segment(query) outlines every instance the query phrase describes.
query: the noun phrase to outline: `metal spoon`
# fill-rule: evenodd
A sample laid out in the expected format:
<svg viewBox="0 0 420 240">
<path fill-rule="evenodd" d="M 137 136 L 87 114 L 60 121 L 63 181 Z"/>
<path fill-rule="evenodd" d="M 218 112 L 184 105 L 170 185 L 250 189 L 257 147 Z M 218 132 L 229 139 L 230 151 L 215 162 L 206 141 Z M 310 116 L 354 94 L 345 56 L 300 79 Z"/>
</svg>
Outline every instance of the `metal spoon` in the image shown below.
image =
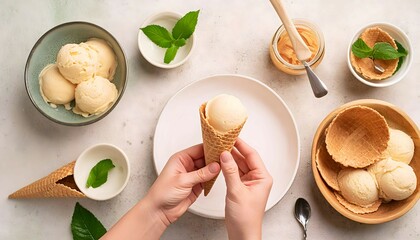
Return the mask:
<svg viewBox="0 0 420 240">
<path fill-rule="evenodd" d="M 325 96 L 328 92 L 326 85 L 324 84 L 312 70 L 306 61 L 302 61 L 302 63 L 304 66 L 308 76 L 310 83 L 312 89 L 315 96 L 318 98 Z"/>
<path fill-rule="evenodd" d="M 306 200 L 302 198 L 298 198 L 295 204 L 295 209 L 294 214 L 296 219 L 300 222 L 303 227 L 304 233 L 304 239 L 306 240 L 307 236 L 307 232 L 306 234 L 307 228 L 307 224 L 311 215 L 311 209 L 309 204 Z"/>
<path fill-rule="evenodd" d="M 385 71 L 385 69 L 381 66 L 374 61 L 376 60 L 373 60 L 374 65 L 374 69 L 378 72 L 380 73 L 384 73 Z"/>
<path fill-rule="evenodd" d="M 312 54 L 308 47 L 298 32 L 295 26 L 292 22 L 287 13 L 281 1 L 282 0 L 270 0 L 277 13 L 281 20 L 288 34 L 297 57 L 302 63 L 304 65 L 307 72 L 314 95 L 318 98 L 325 96 L 328 92 L 326 86 L 315 74 L 307 63 L 306 60 L 310 58 Z"/>
</svg>

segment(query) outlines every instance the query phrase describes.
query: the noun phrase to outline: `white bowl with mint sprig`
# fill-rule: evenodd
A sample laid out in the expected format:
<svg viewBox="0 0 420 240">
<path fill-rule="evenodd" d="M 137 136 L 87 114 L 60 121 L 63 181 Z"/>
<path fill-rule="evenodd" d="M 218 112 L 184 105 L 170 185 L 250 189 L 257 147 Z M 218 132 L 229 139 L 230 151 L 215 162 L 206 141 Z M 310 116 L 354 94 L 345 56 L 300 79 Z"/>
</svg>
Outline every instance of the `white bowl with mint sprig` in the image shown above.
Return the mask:
<svg viewBox="0 0 420 240">
<path fill-rule="evenodd" d="M 138 36 L 138 43 L 139 49 L 145 59 L 153 65 L 162 68 L 174 68 L 179 66 L 186 62 L 190 56 L 194 47 L 194 32 L 198 20 L 199 10 L 195 11 L 192 11 L 183 16 L 177 13 L 171 12 L 163 12 L 150 16 L 143 24 L 140 28 Z"/>
<path fill-rule="evenodd" d="M 347 58 L 348 66 L 351 72 L 358 80 L 367 85 L 374 87 L 385 87 L 390 86 L 402 80 L 406 75 L 412 63 L 413 57 L 413 49 L 410 41 L 408 37 L 401 29 L 394 25 L 387 23 L 372 23 L 358 30 L 351 40 L 348 47 Z M 383 36 L 376 37 L 375 44 L 372 44 L 372 39 L 363 38 L 367 41 L 365 42 L 360 35 L 364 34 L 369 29 L 374 29 L 378 28 L 386 33 L 376 33 Z M 387 35 L 391 37 L 391 40 L 387 39 Z M 383 78 L 380 74 L 384 74 Z"/>
</svg>

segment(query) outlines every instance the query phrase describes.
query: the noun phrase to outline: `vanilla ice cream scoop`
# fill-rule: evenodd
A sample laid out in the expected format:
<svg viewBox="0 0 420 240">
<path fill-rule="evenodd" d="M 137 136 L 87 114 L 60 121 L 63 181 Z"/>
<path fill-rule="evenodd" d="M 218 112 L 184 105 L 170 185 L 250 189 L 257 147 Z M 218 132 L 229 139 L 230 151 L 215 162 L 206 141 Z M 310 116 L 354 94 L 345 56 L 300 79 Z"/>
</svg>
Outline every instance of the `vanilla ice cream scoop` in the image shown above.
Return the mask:
<svg viewBox="0 0 420 240">
<path fill-rule="evenodd" d="M 206 105 L 205 112 L 205 116 L 208 122 L 216 131 L 221 132 L 228 132 L 228 131 L 236 128 L 245 122 L 247 118 L 247 111 L 239 99 L 233 96 L 225 94 L 221 94 L 208 101 Z"/>
<path fill-rule="evenodd" d="M 98 69 L 99 65 L 98 53 L 94 50 L 84 43 L 78 44 L 67 44 L 62 47 L 59 51 L 57 55 L 57 65 L 61 74 L 68 80 L 74 84 L 78 84 L 91 78 L 94 76 Z"/>
<path fill-rule="evenodd" d="M 349 202 L 359 206 L 365 207 L 369 207 L 379 199 L 379 195 L 377 187 L 374 178 L 370 173 L 363 169 L 355 169 L 347 168 L 340 171 L 338 175 L 338 181 L 340 190 L 343 197 Z"/>
<path fill-rule="evenodd" d="M 390 157 L 394 160 L 402 162 L 408 164 L 410 163 L 414 155 L 414 143 L 412 139 L 409 135 L 402 131 L 390 128 L 390 139 L 388 143 L 387 151 Z"/>
<path fill-rule="evenodd" d="M 101 113 L 107 110 L 114 102 L 118 96 L 118 91 L 115 85 L 107 79 L 100 76 L 97 76 L 89 80 L 81 82 L 75 89 L 75 99 L 76 105 L 73 109 L 73 113 L 79 114 L 85 117 L 92 115 L 96 115 Z"/>
<path fill-rule="evenodd" d="M 111 81 L 113 80 L 117 64 L 116 58 L 114 52 L 112 48 L 105 40 L 96 38 L 90 38 L 86 43 L 90 47 L 97 52 L 99 60 L 99 66 L 97 70 L 96 75 L 101 76 L 110 80 Z"/>
<path fill-rule="evenodd" d="M 412 195 L 415 190 L 417 186 L 417 179 L 415 174 L 412 168 L 407 164 L 387 158 L 376 163 L 369 167 L 368 171 L 374 175 L 380 192 L 380 197 L 386 201 L 395 200 L 402 200 L 407 198 Z"/>
<path fill-rule="evenodd" d="M 60 73 L 57 66 L 54 64 L 49 64 L 42 70 L 39 76 L 40 92 L 45 102 L 50 103 L 51 106 L 55 108 L 60 104 L 64 105 L 66 109 L 70 109 L 70 102 L 74 99 L 75 95 L 75 88 L 76 86 L 64 78 Z"/>
</svg>

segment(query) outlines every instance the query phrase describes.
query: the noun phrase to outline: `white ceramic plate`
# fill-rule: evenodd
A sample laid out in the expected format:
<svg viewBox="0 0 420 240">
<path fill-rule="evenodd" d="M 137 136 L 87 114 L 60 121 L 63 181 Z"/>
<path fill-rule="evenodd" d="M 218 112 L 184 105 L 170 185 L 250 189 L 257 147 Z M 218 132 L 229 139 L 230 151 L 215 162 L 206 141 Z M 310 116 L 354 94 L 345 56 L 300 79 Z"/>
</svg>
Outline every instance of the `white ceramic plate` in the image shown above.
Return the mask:
<svg viewBox="0 0 420 240">
<path fill-rule="evenodd" d="M 300 147 L 297 128 L 292 115 L 285 103 L 274 91 L 259 81 L 251 78 L 237 75 L 216 75 L 195 82 L 183 88 L 169 100 L 162 112 L 155 131 L 153 152 L 156 171 L 160 173 L 170 156 L 174 153 L 193 145 L 202 143 L 201 128 L 199 114 L 199 106 L 213 97 L 222 93 L 230 94 L 238 97 L 247 109 L 249 116 L 239 136 L 258 151 L 273 179 L 273 185 L 267 205 L 266 210 L 274 206 L 286 193 L 294 180 L 299 163 L 299 151 Z M 218 219 L 224 218 L 226 187 L 223 175 L 221 173 L 207 198 L 201 195 L 189 209 L 193 213 L 206 217 Z"/>
</svg>

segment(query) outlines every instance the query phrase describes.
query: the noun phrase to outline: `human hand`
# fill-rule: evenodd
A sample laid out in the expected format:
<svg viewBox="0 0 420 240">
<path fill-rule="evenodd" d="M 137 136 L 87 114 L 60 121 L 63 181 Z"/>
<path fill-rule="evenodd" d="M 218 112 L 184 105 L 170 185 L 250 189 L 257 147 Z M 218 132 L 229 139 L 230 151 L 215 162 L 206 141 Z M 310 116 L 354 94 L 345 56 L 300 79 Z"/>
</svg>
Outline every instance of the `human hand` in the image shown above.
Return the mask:
<svg viewBox="0 0 420 240">
<path fill-rule="evenodd" d="M 158 240 L 169 224 L 177 220 L 197 198 L 203 190 L 201 183 L 208 181 L 216 176 L 220 171 L 220 166 L 217 162 L 205 166 L 203 146 L 200 144 L 181 151 L 171 156 L 161 173 L 150 189 L 147 195 L 118 221 L 101 239 L 105 240 L 122 239 L 128 240 L 147 239 Z"/>
<path fill-rule="evenodd" d="M 199 196 L 203 189 L 201 183 L 208 181 L 217 176 L 221 169 L 219 163 L 212 163 L 206 166 L 205 165 L 203 146 L 204 145 L 200 144 L 181 151 L 171 156 L 161 173 L 151 188 L 143 201 L 148 201 L 152 208 L 156 209 L 160 215 L 162 220 L 167 226 L 177 220 Z"/>
<path fill-rule="evenodd" d="M 238 139 L 231 153 L 225 151 L 220 155 L 222 171 L 226 181 L 227 189 L 225 213 L 225 219 L 229 237 L 230 240 L 237 239 L 261 239 L 262 231 L 262 222 L 268 197 L 270 192 L 273 181 L 258 153 L 241 139 Z"/>
</svg>

